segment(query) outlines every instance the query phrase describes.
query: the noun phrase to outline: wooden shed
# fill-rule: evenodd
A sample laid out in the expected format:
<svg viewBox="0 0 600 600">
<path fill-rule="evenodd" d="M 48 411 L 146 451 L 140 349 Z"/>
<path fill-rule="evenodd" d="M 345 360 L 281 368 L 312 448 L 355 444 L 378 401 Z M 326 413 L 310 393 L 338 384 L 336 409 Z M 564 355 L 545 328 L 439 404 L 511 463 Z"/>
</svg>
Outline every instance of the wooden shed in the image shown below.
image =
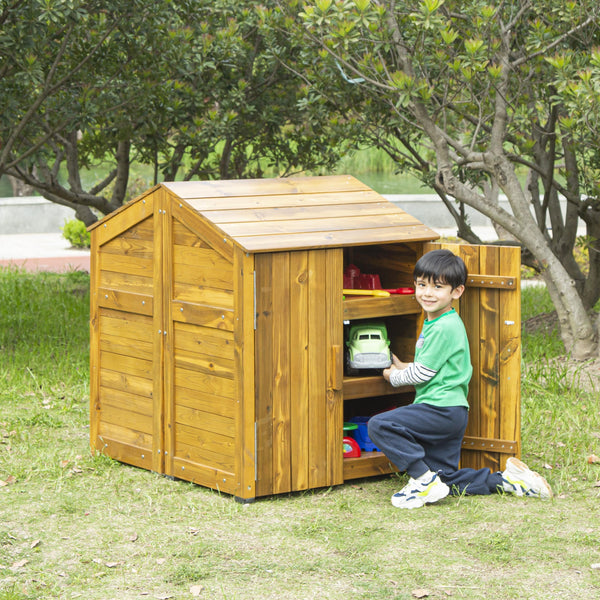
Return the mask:
<svg viewBox="0 0 600 600">
<path fill-rule="evenodd" d="M 436 247 L 437 234 L 351 176 L 330 176 L 280 179 L 161 183 L 91 227 L 91 446 L 120 461 L 219 490 L 243 499 L 339 484 L 350 479 L 392 472 L 394 468 L 380 452 L 363 452 L 360 458 L 343 458 L 343 422 L 351 417 L 366 416 L 413 400 L 412 388 L 392 388 L 380 375 L 344 376 L 344 323 L 373 318 L 385 321 L 394 353 L 411 359 L 422 316 L 413 295 L 394 295 L 387 297 L 343 296 L 343 270 L 352 263 L 364 273 L 377 273 L 384 288 L 411 286 L 414 262 L 425 252 Z M 520 257 L 518 248 L 445 244 L 464 258 L 471 276 L 458 308 L 469 333 L 474 373 L 470 389 L 470 423 L 464 443 L 462 466 L 502 468 L 507 457 L 520 454 Z"/>
</svg>

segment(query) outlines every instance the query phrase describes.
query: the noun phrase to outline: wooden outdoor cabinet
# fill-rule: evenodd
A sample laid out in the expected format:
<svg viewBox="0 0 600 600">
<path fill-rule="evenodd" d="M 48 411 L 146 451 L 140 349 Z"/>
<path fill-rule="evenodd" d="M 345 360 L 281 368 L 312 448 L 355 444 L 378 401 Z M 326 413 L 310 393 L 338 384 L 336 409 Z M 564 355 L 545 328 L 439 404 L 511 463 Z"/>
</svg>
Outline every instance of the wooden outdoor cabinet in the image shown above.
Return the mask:
<svg viewBox="0 0 600 600">
<path fill-rule="evenodd" d="M 423 253 L 438 246 L 436 233 L 349 175 L 255 180 L 178 182 L 159 184 L 91 227 L 91 358 L 90 441 L 93 448 L 123 462 L 216 489 L 243 499 L 340 484 L 347 480 L 392 472 L 394 468 L 380 452 L 364 452 L 360 458 L 343 459 L 343 422 L 354 416 L 367 416 L 413 401 L 413 388 L 392 388 L 380 375 L 344 377 L 344 323 L 372 318 L 385 321 L 394 352 L 407 361 L 412 357 L 422 317 L 414 296 L 343 297 L 343 270 L 351 263 L 365 273 L 378 273 L 384 288 L 411 286 L 413 265 Z M 470 421 L 463 447 L 462 466 L 502 468 L 507 457 L 520 454 L 520 257 L 518 248 L 443 244 L 464 258 L 470 273 L 467 289 L 457 306 L 469 334 L 474 373 L 470 388 Z"/>
</svg>

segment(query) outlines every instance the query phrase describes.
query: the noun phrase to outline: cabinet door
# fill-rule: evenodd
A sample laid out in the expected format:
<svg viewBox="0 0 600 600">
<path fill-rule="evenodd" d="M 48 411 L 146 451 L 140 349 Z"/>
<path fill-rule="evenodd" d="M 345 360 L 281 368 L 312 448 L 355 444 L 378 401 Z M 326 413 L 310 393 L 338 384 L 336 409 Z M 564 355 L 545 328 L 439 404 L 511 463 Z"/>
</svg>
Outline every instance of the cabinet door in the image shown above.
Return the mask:
<svg viewBox="0 0 600 600">
<path fill-rule="evenodd" d="M 463 245 L 430 243 L 426 247 L 426 251 L 437 248 L 447 248 L 464 259 L 469 273 L 466 289 L 457 308 L 465 325 L 469 339 L 473 372 L 469 393 L 470 410 L 468 427 L 464 438 L 461 465 L 474 468 L 488 467 L 494 471 L 504 468 L 505 461 L 510 455 L 520 455 L 520 366 L 521 354 L 520 249 L 516 247 Z"/>
<path fill-rule="evenodd" d="M 268 253 L 255 256 L 257 319 L 255 340 L 257 445 L 257 495 L 265 495 L 338 484 L 343 482 L 343 429 L 342 382 L 343 376 L 342 353 L 342 280 L 343 262 L 341 249 Z"/>
</svg>

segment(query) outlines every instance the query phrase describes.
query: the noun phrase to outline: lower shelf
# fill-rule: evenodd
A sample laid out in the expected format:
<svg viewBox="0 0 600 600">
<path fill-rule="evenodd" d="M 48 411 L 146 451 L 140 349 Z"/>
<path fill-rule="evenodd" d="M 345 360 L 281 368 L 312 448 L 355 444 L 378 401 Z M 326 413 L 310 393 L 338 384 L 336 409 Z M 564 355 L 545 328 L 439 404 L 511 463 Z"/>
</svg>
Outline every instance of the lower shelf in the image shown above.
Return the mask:
<svg viewBox="0 0 600 600">
<path fill-rule="evenodd" d="M 363 452 L 359 458 L 345 458 L 343 464 L 343 472 L 344 480 L 367 477 L 392 473 L 398 470 L 390 463 L 388 458 L 382 452 Z"/>
</svg>

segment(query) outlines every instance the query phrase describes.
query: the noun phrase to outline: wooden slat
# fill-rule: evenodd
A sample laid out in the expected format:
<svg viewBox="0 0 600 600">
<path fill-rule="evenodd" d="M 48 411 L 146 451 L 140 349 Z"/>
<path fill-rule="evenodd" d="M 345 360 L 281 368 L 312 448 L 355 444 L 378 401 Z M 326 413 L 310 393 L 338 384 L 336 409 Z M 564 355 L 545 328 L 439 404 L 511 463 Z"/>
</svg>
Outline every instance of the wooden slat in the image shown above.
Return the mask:
<svg viewBox="0 0 600 600">
<path fill-rule="evenodd" d="M 237 414 L 237 399 L 221 397 L 215 397 L 214 395 L 182 387 L 177 387 L 175 391 L 177 406 L 188 407 L 196 410 L 214 414 L 234 420 Z"/>
<path fill-rule="evenodd" d="M 171 304 L 171 318 L 175 321 L 215 328 L 229 331 L 233 331 L 234 325 L 234 311 L 226 308 L 198 304 L 190 302 L 183 302 L 179 300 L 174 300 Z"/>
<path fill-rule="evenodd" d="M 178 425 L 182 425 L 216 435 L 233 438 L 235 431 L 235 424 L 234 419 L 215 414 L 211 412 L 202 411 L 194 409 L 178 404 L 175 411 L 175 421 Z"/>
<path fill-rule="evenodd" d="M 520 249 L 515 247 L 500 249 L 500 273 L 514 275 L 516 279 L 515 288 L 511 293 L 500 293 L 499 340 L 499 361 L 500 377 L 499 387 L 500 411 L 499 436 L 503 439 L 516 440 L 517 447 L 513 454 L 520 457 L 521 387 L 521 314 L 520 281 L 520 272 L 521 260 Z M 506 461 L 506 456 L 500 456 L 499 469 L 504 469 Z"/>
<path fill-rule="evenodd" d="M 324 205 L 272 206 L 260 209 L 256 208 L 245 208 L 233 209 L 228 206 L 221 206 L 219 210 L 203 210 L 202 215 L 220 226 L 229 231 L 225 224 L 238 224 L 246 229 L 248 224 L 266 224 L 272 222 L 280 222 L 284 227 L 292 222 L 298 222 L 298 228 L 308 224 L 316 218 L 324 221 L 347 219 L 351 222 L 359 216 L 362 220 L 375 216 L 387 216 L 393 219 L 399 219 L 403 223 L 420 223 L 417 219 L 403 212 L 399 213 L 399 209 L 393 204 L 387 201 L 374 201 L 366 203 L 348 203 L 346 195 L 342 198 L 338 198 L 338 202 L 343 201 L 342 203 Z"/>
<path fill-rule="evenodd" d="M 223 471 L 234 474 L 235 470 L 233 456 L 228 456 L 223 448 L 213 451 L 209 450 L 205 448 L 199 449 L 197 445 L 188 445 L 183 442 L 181 432 L 177 431 L 177 443 L 174 451 L 175 457 L 174 462 L 185 461 L 189 461 L 189 465 L 193 465 L 197 468 L 200 465 L 208 465 L 216 471 Z M 173 473 L 177 472 L 177 467 L 173 466 Z M 229 439 L 230 443 L 233 444 L 233 439 Z M 217 484 L 216 489 L 220 489 Z"/>
<path fill-rule="evenodd" d="M 150 276 L 141 276 L 109 271 L 100 271 L 98 279 L 98 287 L 123 291 L 131 293 L 137 293 L 141 295 L 153 295 L 153 278 Z"/>
<path fill-rule="evenodd" d="M 134 376 L 152 379 L 152 361 L 147 359 L 136 357 L 133 350 L 127 355 L 102 352 L 100 357 L 100 361 L 103 369 Z"/>
<path fill-rule="evenodd" d="M 239 498 L 247 499 L 256 497 L 256 469 L 257 465 L 256 424 L 256 413 L 257 409 L 255 379 L 255 332 L 254 328 L 255 318 L 254 257 L 236 248 L 234 252 L 234 285 L 235 293 L 234 304 L 237 317 L 234 329 L 235 390 L 236 406 L 236 437 L 238 444 L 235 459 L 235 472 L 237 476 L 237 484 L 236 493 Z"/>
<path fill-rule="evenodd" d="M 293 490 L 303 490 L 309 487 L 309 412 L 307 408 L 307 398 L 309 397 L 308 354 L 310 335 L 310 325 L 308 315 L 309 287 L 308 258 L 308 251 L 290 252 L 290 314 L 295 316 L 294 323 L 290 328 L 289 336 L 290 354 L 290 372 L 294 382 L 290 389 L 291 435 L 291 453 L 293 464 L 291 476 Z"/>
<path fill-rule="evenodd" d="M 391 295 L 388 297 L 378 297 L 374 298 L 367 296 L 346 296 L 343 305 L 343 318 L 347 320 L 362 318 L 374 318 L 386 316 L 409 314 L 420 314 L 421 308 L 417 302 L 414 295 Z"/>
<path fill-rule="evenodd" d="M 114 406 L 108 403 L 103 405 L 101 411 L 102 415 L 101 420 L 102 421 L 101 430 L 108 424 L 116 425 L 122 427 L 123 429 L 131 432 L 131 436 L 121 438 L 121 441 L 129 443 L 138 439 L 138 434 L 141 433 L 151 437 L 153 432 L 152 418 L 150 414 L 144 414 L 131 411 L 119 406 Z"/>
<path fill-rule="evenodd" d="M 225 236 L 213 225 L 197 214 L 192 213 L 187 206 L 185 206 L 176 198 L 170 195 L 171 201 L 169 205 L 174 218 L 183 226 L 187 227 L 191 231 L 200 239 L 212 248 L 228 261 L 233 262 L 233 245 L 230 239 Z"/>
<path fill-rule="evenodd" d="M 398 470 L 393 466 L 385 455 L 379 452 L 366 452 L 361 454 L 361 458 L 348 458 L 343 460 L 343 475 L 345 480 L 381 475 L 392 473 Z"/>
<path fill-rule="evenodd" d="M 308 262 L 309 270 L 309 291 L 308 306 L 309 332 L 308 364 L 309 368 L 309 394 L 307 400 L 307 408 L 309 415 L 309 486 L 313 488 L 328 485 L 327 409 L 326 395 L 327 377 L 327 340 L 324 334 L 327 330 L 328 325 L 326 321 L 327 313 L 325 307 L 326 289 L 326 253 L 320 249 L 309 252 Z"/>
<path fill-rule="evenodd" d="M 106 352 L 114 354 L 126 355 L 131 355 L 132 347 L 128 338 L 124 337 L 111 335 L 104 331 L 100 339 L 100 348 L 102 352 Z M 140 340 L 136 340 L 135 344 L 136 354 L 139 357 L 145 357 L 152 358 L 153 343 Z"/>
<path fill-rule="evenodd" d="M 167 182 L 161 184 L 182 199 L 236 196 L 260 196 L 298 193 L 347 192 L 357 190 L 369 190 L 370 188 L 353 177 L 346 175 L 334 176 L 297 177 L 264 179 L 225 180 L 209 181 Z"/>
<path fill-rule="evenodd" d="M 256 284 L 256 336 L 255 343 L 256 397 L 256 459 L 257 463 L 256 494 L 260 496 L 273 493 L 273 455 L 272 398 L 273 376 L 271 358 L 273 354 L 273 302 L 272 289 L 274 285 L 272 263 L 273 253 L 255 256 Z"/>
<path fill-rule="evenodd" d="M 151 398 L 153 397 L 153 383 L 151 379 L 135 376 L 134 375 L 101 369 L 100 372 L 100 385 L 103 387 L 108 387 L 113 389 L 122 391 Z"/>
<path fill-rule="evenodd" d="M 230 377 L 234 369 L 234 362 L 232 359 L 200 354 L 196 352 L 187 352 L 179 350 L 175 354 L 175 363 L 176 367 L 207 374 L 224 377 Z"/>
<path fill-rule="evenodd" d="M 153 260 L 148 258 L 141 258 L 100 252 L 99 259 L 99 268 L 104 271 L 112 271 L 117 273 L 145 277 L 152 277 L 153 273 Z"/>
<path fill-rule="evenodd" d="M 142 221 L 152 216 L 154 211 L 154 195 L 151 193 L 130 202 L 126 205 L 115 211 L 94 225 L 92 229 L 95 233 L 99 246 L 101 247 L 108 242 L 125 231 L 135 226 Z"/>
<path fill-rule="evenodd" d="M 235 357 L 234 338 L 231 332 L 224 330 L 178 322 L 174 324 L 174 347 L 176 352 L 183 351 L 190 352 L 194 352 L 206 357 L 218 357 L 233 361 Z"/>
<path fill-rule="evenodd" d="M 175 377 L 174 381 L 176 386 L 198 391 L 217 396 L 227 398 L 233 398 L 234 385 L 233 384 L 233 373 L 228 377 L 221 377 L 200 373 L 179 368 L 175 368 Z"/>
<path fill-rule="evenodd" d="M 510 291 L 517 289 L 518 281 L 518 277 L 499 275 L 494 275 L 472 274 L 470 272 L 467 281 L 467 287 L 494 288 Z"/>
<path fill-rule="evenodd" d="M 462 444 L 464 450 L 476 451 L 481 452 L 506 454 L 515 455 L 519 452 L 519 444 L 517 440 L 494 439 L 468 436 L 464 436 Z"/>
<path fill-rule="evenodd" d="M 303 235 L 312 234 L 326 234 L 368 229 L 418 226 L 422 225 L 417 219 L 403 212 L 397 213 L 390 211 L 377 215 L 353 214 L 328 217 L 313 209 L 311 218 L 306 218 L 293 220 L 279 219 L 264 220 L 262 221 L 250 220 L 243 222 L 229 222 L 219 223 L 220 228 L 227 234 L 236 239 L 240 237 L 278 235 L 293 236 L 299 233 Z"/>
<path fill-rule="evenodd" d="M 103 334 L 141 341 L 147 342 L 151 342 L 153 337 L 152 326 L 152 319 L 147 316 L 106 309 L 102 309 L 99 313 L 99 321 Z"/>
<path fill-rule="evenodd" d="M 153 297 L 148 294 L 141 294 L 115 290 L 107 288 L 101 287 L 98 290 L 98 302 L 100 307 L 108 308 L 130 312 L 137 314 L 152 315 L 153 309 Z"/>
<path fill-rule="evenodd" d="M 397 241 L 428 241 L 440 236 L 425 226 L 408 226 L 357 229 L 321 232 L 252 236 L 236 236 L 236 241 L 245 250 L 251 252 L 284 251 L 300 249 L 315 249 L 345 246 L 357 246 L 386 243 Z"/>
<path fill-rule="evenodd" d="M 326 343 L 324 360 L 327 371 L 326 375 L 327 447 L 328 481 L 330 485 L 338 485 L 343 483 L 343 367 L 343 328 L 339 326 L 342 321 L 342 297 L 340 293 L 343 283 L 343 253 L 340 249 L 326 251 L 325 295 Z"/>
<path fill-rule="evenodd" d="M 121 234 L 102 246 L 102 253 L 122 255 L 145 259 L 153 259 L 153 226 L 152 219 L 146 219 L 146 220 Z"/>
<path fill-rule="evenodd" d="M 187 198 L 186 203 L 194 210 L 208 217 L 209 211 L 264 210 L 270 208 L 326 207 L 332 205 L 338 205 L 342 202 L 348 205 L 354 205 L 380 203 L 383 197 L 370 189 L 352 190 L 341 193 L 337 191 L 319 191 L 298 193 L 245 196 L 226 196 L 195 198 Z"/>
<path fill-rule="evenodd" d="M 363 398 L 370 398 L 376 396 L 389 396 L 404 393 L 414 393 L 414 386 L 409 386 L 393 387 L 380 375 L 366 376 L 344 377 L 343 382 L 343 396 L 345 400 L 349 400 Z"/>
<path fill-rule="evenodd" d="M 90 354 L 89 358 L 90 380 L 90 396 L 89 407 L 90 429 L 90 447 L 93 451 L 97 446 L 98 430 L 100 422 L 100 380 L 99 376 L 100 350 L 100 313 L 98 305 L 99 271 L 97 264 L 97 259 L 99 250 L 98 237 L 92 230 L 90 237 L 90 321 L 89 325 L 90 339 Z"/>
<path fill-rule="evenodd" d="M 205 465 L 194 462 L 184 460 L 176 457 L 173 461 L 173 474 L 178 478 L 211 488 L 229 494 L 235 494 L 238 486 L 236 478 L 232 471 L 216 468 L 209 464 Z"/>
<path fill-rule="evenodd" d="M 147 415 L 151 413 L 152 404 L 150 398 L 146 396 L 141 396 L 109 388 L 104 387 L 101 389 L 102 395 L 102 401 L 103 405 L 109 405 L 118 408 L 123 408 L 133 413 L 143 414 Z"/>
<path fill-rule="evenodd" d="M 273 400 L 272 420 L 273 428 L 273 493 L 281 493 L 291 491 L 291 428 L 290 419 L 291 415 L 290 400 L 290 349 L 289 340 L 292 318 L 289 299 L 290 289 L 290 281 L 289 253 L 275 253 L 272 259 L 272 268 L 277 277 L 272 288 L 273 332 L 273 355 L 263 357 L 272 364 L 273 380 L 272 394 Z M 303 375 L 300 373 L 295 375 L 294 379 Z"/>
<path fill-rule="evenodd" d="M 173 279 L 178 282 L 227 290 L 233 290 L 233 266 L 231 262 L 225 259 L 213 249 L 177 246 L 173 247 Z"/>
<path fill-rule="evenodd" d="M 200 286 L 196 284 L 183 283 L 181 280 L 175 279 L 173 285 L 173 299 L 185 302 L 194 302 L 200 304 L 218 306 L 229 309 L 234 309 L 234 291 L 227 289 L 220 289 L 213 287 L 208 287 Z"/>
<path fill-rule="evenodd" d="M 145 439 L 139 440 L 143 445 L 128 444 L 121 441 L 121 434 L 122 428 L 115 426 L 109 426 L 109 431 L 103 431 L 102 438 L 97 438 L 94 446 L 97 450 L 110 457 L 121 462 L 149 470 L 153 469 L 153 460 L 152 451 L 150 447 L 152 440 Z M 114 439 L 109 436 L 114 435 L 119 439 Z"/>
</svg>

